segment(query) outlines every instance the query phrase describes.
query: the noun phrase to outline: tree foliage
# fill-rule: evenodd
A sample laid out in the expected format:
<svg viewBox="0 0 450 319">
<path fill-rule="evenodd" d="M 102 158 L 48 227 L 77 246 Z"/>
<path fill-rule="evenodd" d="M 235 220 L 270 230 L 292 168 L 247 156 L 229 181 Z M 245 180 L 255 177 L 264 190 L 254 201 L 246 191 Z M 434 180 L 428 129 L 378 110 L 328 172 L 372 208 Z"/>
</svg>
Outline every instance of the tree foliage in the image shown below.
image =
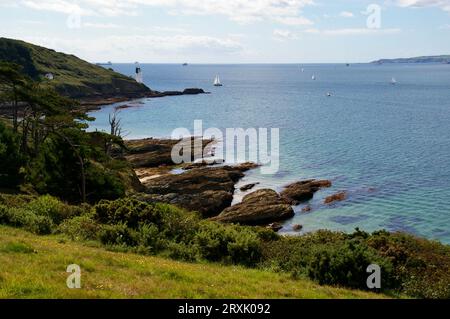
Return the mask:
<svg viewBox="0 0 450 319">
<path fill-rule="evenodd" d="M 60 96 L 57 92 L 40 82 L 36 82 L 22 74 L 22 70 L 18 65 L 7 63 L 0 63 L 0 106 L 12 122 L 11 128 L 5 125 L 0 126 L 0 159 L 4 164 L 0 170 L 0 187 L 17 188 L 21 186 L 41 194 L 51 194 L 67 200 L 76 202 L 97 201 L 101 199 L 115 199 L 125 194 L 125 188 L 118 173 L 108 167 L 108 163 L 114 161 L 109 153 L 113 144 L 124 145 L 120 137 L 102 133 L 103 145 L 99 145 L 95 134 L 86 132 L 89 119 L 85 113 L 77 111 L 77 101 Z"/>
</svg>

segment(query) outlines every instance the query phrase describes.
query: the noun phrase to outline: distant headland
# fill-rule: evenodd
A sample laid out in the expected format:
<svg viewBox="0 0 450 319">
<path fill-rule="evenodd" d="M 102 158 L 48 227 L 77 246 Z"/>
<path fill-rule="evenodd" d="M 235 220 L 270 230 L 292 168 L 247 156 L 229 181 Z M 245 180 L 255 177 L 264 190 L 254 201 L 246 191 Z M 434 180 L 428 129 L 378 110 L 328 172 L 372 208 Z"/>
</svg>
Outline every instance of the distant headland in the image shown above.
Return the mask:
<svg viewBox="0 0 450 319">
<path fill-rule="evenodd" d="M 431 63 L 437 63 L 450 64 L 450 55 L 442 55 L 438 56 L 424 56 L 408 58 L 385 59 L 381 59 L 376 61 L 374 61 L 370 63 L 377 64 L 387 64 L 414 63 L 418 64 Z"/>
<path fill-rule="evenodd" d="M 73 55 L 57 52 L 53 50 L 14 39 L 0 38 L 0 60 L 20 65 L 23 73 L 32 79 L 53 87 L 61 95 L 77 100 L 83 105 L 89 108 L 112 103 L 121 102 L 137 98 L 200 94 L 205 93 L 202 89 L 190 88 L 179 91 L 161 92 L 153 90 L 144 84 L 138 82 L 133 78 L 116 72 L 108 66 L 113 64 L 92 64 Z"/>
</svg>

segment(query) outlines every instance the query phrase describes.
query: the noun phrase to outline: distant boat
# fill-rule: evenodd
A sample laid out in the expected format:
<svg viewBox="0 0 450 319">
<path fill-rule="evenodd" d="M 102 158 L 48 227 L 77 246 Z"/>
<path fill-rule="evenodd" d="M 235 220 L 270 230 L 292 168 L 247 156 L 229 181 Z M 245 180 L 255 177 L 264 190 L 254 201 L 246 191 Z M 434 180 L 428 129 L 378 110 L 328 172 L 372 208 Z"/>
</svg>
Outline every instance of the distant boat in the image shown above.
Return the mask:
<svg viewBox="0 0 450 319">
<path fill-rule="evenodd" d="M 218 87 L 223 86 L 220 81 L 219 75 L 218 74 L 215 78 L 214 82 L 214 86 Z"/>
<path fill-rule="evenodd" d="M 312 77 L 312 80 L 316 80 L 316 76 L 314 74 Z"/>
<path fill-rule="evenodd" d="M 109 61 L 105 63 L 96 63 L 96 65 L 101 66 L 110 66 L 113 64 L 111 63 L 113 62 Z"/>
<path fill-rule="evenodd" d="M 188 66 L 188 63 L 183 63 L 182 66 Z"/>
<path fill-rule="evenodd" d="M 351 65 L 348 63 L 345 65 L 348 67 Z"/>
<path fill-rule="evenodd" d="M 397 81 L 393 76 L 390 83 L 393 85 L 397 84 Z"/>
<path fill-rule="evenodd" d="M 301 68 L 301 72 L 303 73 L 305 71 L 304 68 Z"/>
<path fill-rule="evenodd" d="M 331 97 L 332 95 L 329 91 L 327 94 L 328 97 Z"/>
</svg>

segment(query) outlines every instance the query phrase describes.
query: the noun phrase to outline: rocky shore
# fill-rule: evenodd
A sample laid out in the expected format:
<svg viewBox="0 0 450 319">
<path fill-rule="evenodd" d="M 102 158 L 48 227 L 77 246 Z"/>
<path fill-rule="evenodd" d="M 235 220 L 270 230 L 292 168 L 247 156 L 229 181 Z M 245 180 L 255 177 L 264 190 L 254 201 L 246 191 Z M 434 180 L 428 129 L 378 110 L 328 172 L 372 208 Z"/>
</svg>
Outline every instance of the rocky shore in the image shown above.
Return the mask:
<svg viewBox="0 0 450 319">
<path fill-rule="evenodd" d="M 245 176 L 245 172 L 257 168 L 258 164 L 250 163 L 245 163 L 233 166 L 211 163 L 207 161 L 186 163 L 177 165 L 172 162 L 171 153 L 173 146 L 181 142 L 193 146 L 195 138 L 190 138 L 183 140 L 169 140 L 148 138 L 148 139 L 126 141 L 127 150 L 123 156 L 133 167 L 143 186 L 144 191 L 138 195 L 141 200 L 169 203 L 193 211 L 199 212 L 203 217 L 225 223 L 235 223 L 247 225 L 267 225 L 276 231 L 282 227 L 275 223 L 286 220 L 295 216 L 293 206 L 306 202 L 312 198 L 316 192 L 323 188 L 331 187 L 331 182 L 327 180 L 312 180 L 300 181 L 286 186 L 280 194 L 271 189 L 262 189 L 251 192 L 251 190 L 256 184 L 245 185 L 241 190 L 248 192 L 241 203 L 231 206 L 237 183 Z M 202 153 L 212 140 L 202 140 Z M 192 148 L 192 161 L 195 155 L 199 155 L 200 150 Z"/>
<path fill-rule="evenodd" d="M 187 88 L 182 91 L 166 91 L 162 92 L 150 90 L 128 95 L 106 96 L 97 97 L 93 97 L 78 99 L 80 101 L 80 105 L 83 110 L 90 111 L 99 110 L 102 106 L 125 102 L 132 100 L 146 98 L 157 98 L 173 96 L 191 95 L 208 94 L 210 93 L 200 88 Z"/>
</svg>

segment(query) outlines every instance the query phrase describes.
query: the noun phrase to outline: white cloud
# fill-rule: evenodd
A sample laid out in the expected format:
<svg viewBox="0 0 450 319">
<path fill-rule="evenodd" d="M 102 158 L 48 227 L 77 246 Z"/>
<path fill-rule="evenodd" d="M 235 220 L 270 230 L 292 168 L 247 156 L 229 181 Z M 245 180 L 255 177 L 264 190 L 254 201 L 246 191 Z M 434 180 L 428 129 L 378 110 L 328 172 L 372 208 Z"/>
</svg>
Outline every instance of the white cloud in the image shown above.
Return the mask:
<svg viewBox="0 0 450 319">
<path fill-rule="evenodd" d="M 306 18 L 302 17 L 278 17 L 274 19 L 274 20 L 282 24 L 293 26 L 312 25 L 313 23 L 312 21 Z"/>
<path fill-rule="evenodd" d="M 380 29 L 358 28 L 345 28 L 343 29 L 336 29 L 324 30 L 320 32 L 321 34 L 335 36 L 339 36 L 360 35 L 379 35 L 394 34 L 399 33 L 402 31 L 399 29 Z"/>
<path fill-rule="evenodd" d="M 91 28 L 106 29 L 116 29 L 121 28 L 121 26 L 116 24 L 109 23 L 103 24 L 105 23 L 93 23 L 87 22 L 82 24 L 83 27 Z"/>
<path fill-rule="evenodd" d="M 275 29 L 273 32 L 273 35 L 275 39 L 280 40 L 294 39 L 298 39 L 298 35 L 295 34 L 288 30 Z"/>
<path fill-rule="evenodd" d="M 346 18 L 350 18 L 354 17 L 354 14 L 352 12 L 346 11 L 342 11 L 340 14 L 340 16 Z"/>
<path fill-rule="evenodd" d="M 305 25 L 312 24 L 311 21 L 301 16 L 302 10 L 305 6 L 313 5 L 315 0 L 204 0 L 71 0 L 19 0 L 21 5 L 37 10 L 43 10 L 69 14 L 77 13 L 83 15 L 115 16 L 126 15 L 138 15 L 141 8 L 145 6 L 152 7 L 160 7 L 167 8 L 168 12 L 173 14 L 192 15 L 222 15 L 227 17 L 231 20 L 241 23 L 249 23 L 257 21 L 270 20 L 283 24 L 292 25 Z M 9 3 L 18 3 L 18 1 L 4 0 Z"/>
<path fill-rule="evenodd" d="M 437 7 L 449 12 L 450 12 L 450 1 L 448 0 L 394 0 L 397 5 L 401 7 L 414 7 L 418 8 L 425 7 Z"/>
<path fill-rule="evenodd" d="M 219 57 L 232 56 L 243 52 L 244 48 L 241 43 L 234 38 L 228 37 L 222 38 L 206 36 L 183 35 L 167 36 L 146 35 L 144 36 L 107 36 L 100 38 L 86 39 L 74 38 L 74 39 L 51 37 L 20 37 L 25 41 L 67 53 L 76 55 L 82 58 L 93 62 L 105 60 L 105 56 L 109 60 L 117 62 L 129 62 L 140 61 L 144 62 L 157 61 L 183 61 L 186 56 L 193 56 L 198 57 L 198 62 L 202 62 L 213 57 Z"/>
<path fill-rule="evenodd" d="M 357 28 L 353 28 L 331 29 L 321 29 L 310 28 L 300 32 L 307 34 L 313 34 L 329 36 L 358 36 L 362 35 L 366 36 L 375 35 L 383 35 L 396 34 L 402 31 L 399 29 L 379 29 Z"/>
</svg>

